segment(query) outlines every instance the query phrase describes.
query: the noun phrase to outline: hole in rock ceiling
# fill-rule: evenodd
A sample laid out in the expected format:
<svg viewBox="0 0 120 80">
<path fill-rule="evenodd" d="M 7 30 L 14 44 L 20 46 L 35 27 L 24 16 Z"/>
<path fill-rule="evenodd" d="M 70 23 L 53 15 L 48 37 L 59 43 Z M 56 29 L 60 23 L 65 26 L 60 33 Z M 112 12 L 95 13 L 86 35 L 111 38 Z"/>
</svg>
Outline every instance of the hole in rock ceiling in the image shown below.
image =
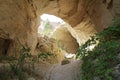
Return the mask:
<svg viewBox="0 0 120 80">
<path fill-rule="evenodd" d="M 65 22 L 60 18 L 53 15 L 48 14 L 44 14 L 40 16 L 41 22 L 41 24 L 38 29 L 38 33 L 42 35 L 42 36 L 46 36 L 44 35 L 48 36 L 52 35 L 53 32 L 59 27 L 63 24 L 65 24 Z"/>
<path fill-rule="evenodd" d="M 74 54 L 75 54 L 78 48 L 78 44 L 75 38 L 73 37 L 72 33 L 71 29 L 72 31 L 72 28 L 69 24 L 65 22 L 60 18 L 53 15 L 48 14 L 44 14 L 40 16 L 41 24 L 38 29 L 38 34 L 43 37 L 48 36 L 46 37 L 53 38 L 58 41 L 58 47 L 59 45 L 61 49 L 64 50 L 64 51 L 66 58 L 71 58 L 75 56 Z"/>
</svg>

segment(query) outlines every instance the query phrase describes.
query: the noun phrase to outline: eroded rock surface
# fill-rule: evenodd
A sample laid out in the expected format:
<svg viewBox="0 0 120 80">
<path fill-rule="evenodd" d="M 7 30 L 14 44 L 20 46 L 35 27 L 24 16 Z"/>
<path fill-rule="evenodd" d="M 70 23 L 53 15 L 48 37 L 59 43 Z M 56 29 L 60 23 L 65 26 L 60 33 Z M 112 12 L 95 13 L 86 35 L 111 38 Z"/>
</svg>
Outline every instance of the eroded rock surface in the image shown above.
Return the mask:
<svg viewBox="0 0 120 80">
<path fill-rule="evenodd" d="M 14 53 L 15 49 L 18 49 L 18 53 L 19 51 L 19 47 L 20 49 L 21 45 L 23 45 L 27 47 L 30 47 L 31 48 L 31 52 L 33 53 L 37 43 L 37 31 L 38 21 L 38 17 L 36 13 L 36 10 L 35 5 L 34 5 L 32 0 L 0 0 L 0 38 L 4 39 L 3 40 L 7 39 L 10 40 L 10 45 L 6 47 L 9 47 L 6 54 L 10 56 L 11 55 L 13 55 L 13 51 Z M 19 56 L 17 55 L 19 54 L 15 55 L 13 56 Z"/>
<path fill-rule="evenodd" d="M 73 35 L 72 37 L 72 32 L 70 31 L 74 30 L 69 27 L 72 27 L 66 24 L 62 25 L 58 28 L 57 28 L 55 32 L 54 31 L 52 37 L 56 39 L 58 42 L 58 46 L 60 47 L 67 52 L 70 53 L 76 54 L 77 50 L 79 46 L 79 44 L 77 42 L 76 37 L 75 39 Z"/>
<path fill-rule="evenodd" d="M 50 38 L 46 36 L 42 37 L 38 37 L 38 42 L 36 48 L 36 54 L 40 54 L 38 55 L 42 54 L 44 56 L 42 57 L 41 55 L 41 58 L 42 60 L 52 64 L 59 63 L 65 58 L 65 57 L 62 51 L 61 50 L 59 46 L 58 48 L 58 44 L 56 40 L 52 38 Z M 47 57 L 44 57 L 45 56 Z"/>
<path fill-rule="evenodd" d="M 0 0 L 0 38 L 4 39 L 2 40 L 6 40 L 6 39 L 10 41 L 10 43 L 6 52 L 7 55 L 13 55 L 14 49 L 19 49 L 20 46 L 23 45 L 31 48 L 31 53 L 35 55 L 37 55 L 34 53 L 37 43 L 37 30 L 40 22 L 39 21 L 39 16 L 44 13 L 46 13 L 58 16 L 60 17 L 70 24 L 75 30 L 79 35 L 77 38 L 81 38 L 81 42 L 78 43 L 83 43 L 90 37 L 88 36 L 95 35 L 93 34 L 102 30 L 111 24 L 112 19 L 120 17 L 120 1 L 118 0 L 14 0 L 16 1 L 10 0 Z M 17 56 L 19 55 L 14 55 Z"/>
</svg>

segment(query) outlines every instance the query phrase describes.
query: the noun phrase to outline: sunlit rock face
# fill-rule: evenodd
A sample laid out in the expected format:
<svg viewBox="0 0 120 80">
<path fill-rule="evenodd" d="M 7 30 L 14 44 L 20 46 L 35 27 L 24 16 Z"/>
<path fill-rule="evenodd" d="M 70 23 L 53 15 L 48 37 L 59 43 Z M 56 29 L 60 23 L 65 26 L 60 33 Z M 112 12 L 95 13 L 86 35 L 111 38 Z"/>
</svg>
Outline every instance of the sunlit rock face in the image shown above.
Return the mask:
<svg viewBox="0 0 120 80">
<path fill-rule="evenodd" d="M 118 17 L 116 18 L 120 17 L 120 5 L 119 7 L 120 1 L 118 0 L 65 0 L 67 1 L 63 0 L 59 0 L 58 5 L 59 3 L 59 16 L 66 20 L 74 27 L 82 22 L 85 22 L 84 18 L 85 20 L 86 16 L 92 20 L 89 21 L 92 21 L 95 26 L 95 29 L 98 31 L 100 31 L 104 28 L 108 26 L 111 22 L 111 21 L 114 17 Z M 94 27 L 94 26 L 90 26 L 93 27 Z M 82 27 L 81 25 L 80 27 Z"/>
<path fill-rule="evenodd" d="M 41 0 L 41 2 L 37 0 L 36 0 L 36 4 L 38 9 L 38 13 L 40 14 L 45 13 L 52 14 L 60 17 L 70 24 L 75 29 L 79 35 L 79 39 L 77 39 L 78 41 L 81 37 L 81 41 L 78 42 L 83 43 L 87 40 L 88 40 L 89 36 L 94 35 L 94 33 L 100 32 L 101 31 L 109 25 L 111 24 L 113 18 L 114 19 L 116 17 L 120 17 L 120 5 L 119 7 L 120 1 L 118 0 Z M 39 3 L 43 2 L 43 4 L 39 5 L 37 4 L 41 4 Z"/>
<path fill-rule="evenodd" d="M 75 54 L 76 53 L 79 46 L 78 42 L 77 42 L 76 38 L 73 37 L 71 32 L 72 32 L 73 29 L 69 27 L 72 27 L 66 24 L 63 24 L 65 25 L 61 25 L 58 29 L 57 27 L 56 31 L 54 31 L 52 37 L 56 39 L 58 42 L 59 47 L 60 47 L 64 50 L 69 53 L 71 53 Z"/>
<path fill-rule="evenodd" d="M 13 52 L 15 52 L 15 49 L 19 51 L 19 48 L 23 45 L 27 47 L 30 47 L 31 48 L 31 52 L 33 53 L 36 45 L 37 43 L 37 31 L 38 21 L 38 17 L 36 13 L 36 9 L 34 3 L 33 5 L 33 1 L 29 0 L 0 0 L 0 37 L 2 40 L 2 41 L 0 40 L 0 43 L 3 43 L 3 45 L 7 45 L 6 44 L 5 40 L 8 39 L 10 42 L 8 46 L 7 46 L 8 48 L 5 54 L 9 55 L 13 55 Z M 19 54 L 15 55 L 15 56 L 19 56 L 17 55 Z"/>
<path fill-rule="evenodd" d="M 55 39 L 47 37 L 48 36 L 43 36 L 45 37 L 38 37 L 38 41 L 35 52 L 37 53 L 35 54 L 39 53 L 39 55 L 44 55 L 39 58 L 43 61 L 45 61 L 51 64 L 60 63 L 65 57 L 63 53 L 60 48 L 61 47 L 58 47 L 57 41 Z"/>
<path fill-rule="evenodd" d="M 120 17 L 120 0 L 13 0 L 0 0 L 0 42 L 1 44 L 0 45 L 5 45 L 7 44 L 3 41 L 7 39 L 9 41 L 10 41 L 6 49 L 5 50 L 8 50 L 4 53 L 12 56 L 14 49 L 19 49 L 20 46 L 23 45 L 31 48 L 31 52 L 33 55 L 37 44 L 37 31 L 39 23 L 39 15 L 46 13 L 58 16 L 60 17 L 70 24 L 75 30 L 79 35 L 77 41 L 80 37 L 82 39 L 80 43 L 84 43 L 88 38 L 91 34 L 92 35 L 97 32 L 101 31 L 109 25 L 111 24 L 112 19 Z M 2 48 L 4 49 L 2 46 L 1 50 Z"/>
</svg>

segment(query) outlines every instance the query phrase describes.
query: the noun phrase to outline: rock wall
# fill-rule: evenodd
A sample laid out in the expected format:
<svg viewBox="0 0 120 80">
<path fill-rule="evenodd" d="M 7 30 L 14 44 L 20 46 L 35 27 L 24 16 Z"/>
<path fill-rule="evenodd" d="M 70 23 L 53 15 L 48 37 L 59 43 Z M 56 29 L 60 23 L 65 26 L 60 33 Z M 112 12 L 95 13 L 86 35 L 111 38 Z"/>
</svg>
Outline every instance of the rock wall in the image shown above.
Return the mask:
<svg viewBox="0 0 120 80">
<path fill-rule="evenodd" d="M 58 2 L 59 6 L 59 16 L 66 20 L 69 23 L 74 27 L 80 23 L 84 21 L 85 23 L 84 18 L 86 18 L 86 14 L 89 18 L 90 17 L 91 20 L 95 26 L 95 29 L 98 31 L 102 30 L 104 28 L 110 24 L 112 19 L 116 17 L 118 17 L 116 18 L 120 17 L 120 1 L 118 0 L 65 0 L 67 1 L 63 0 L 59 0 Z"/>
<path fill-rule="evenodd" d="M 60 17 L 70 24 L 76 31 L 79 35 L 77 40 L 79 40 L 81 37 L 81 42 L 79 43 L 84 43 L 88 38 L 91 35 L 102 30 L 108 26 L 111 23 L 112 19 L 120 17 L 120 1 L 118 0 L 0 0 L 0 45 L 6 45 L 6 38 L 9 42 L 7 48 L 0 47 L 2 51 L 3 48 L 4 49 L 8 50 L 4 53 L 8 55 L 13 55 L 14 49 L 19 49 L 20 46 L 23 45 L 31 48 L 31 52 L 33 55 L 37 44 L 37 29 L 40 22 L 39 21 L 39 16 L 44 13 L 52 14 Z"/>
<path fill-rule="evenodd" d="M 65 58 L 65 57 L 61 49 L 60 50 L 60 46 L 59 48 L 57 42 L 55 39 L 47 37 L 48 36 L 43 36 L 45 37 L 38 37 L 38 42 L 36 47 L 36 51 L 35 51 L 37 55 L 37 53 L 42 56 L 38 56 L 40 57 L 40 60 L 45 61 L 52 64 L 59 63 Z"/>
<path fill-rule="evenodd" d="M 70 24 L 75 29 L 79 35 L 79 39 L 76 40 L 80 40 L 81 37 L 81 41 L 78 42 L 83 43 L 90 37 L 88 36 L 95 35 L 93 34 L 101 31 L 109 25 L 111 24 L 112 20 L 112 19 L 120 17 L 120 1 L 118 0 L 47 0 L 42 2 L 45 4 L 38 5 L 41 3 L 37 0 L 37 5 L 36 3 L 38 10 L 39 14 L 41 14 L 46 13 L 55 15 L 60 17 Z"/>
<path fill-rule="evenodd" d="M 55 32 L 54 31 L 52 37 L 56 39 L 58 42 L 59 47 L 60 47 L 64 50 L 69 53 L 71 53 L 75 54 L 77 52 L 79 45 L 77 41 L 72 35 L 74 33 L 70 32 L 73 30 L 69 27 L 72 27 L 66 24 L 63 24 L 65 25 L 61 25 Z"/>
<path fill-rule="evenodd" d="M 31 48 L 31 52 L 34 52 L 35 47 L 37 43 L 37 33 L 38 19 L 39 19 L 36 13 L 36 9 L 32 1 L 33 0 L 0 0 L 0 37 L 2 40 L 6 40 L 6 39 L 10 40 L 10 45 L 7 47 L 9 47 L 6 53 L 6 54 L 10 56 L 11 55 L 13 55 L 13 51 L 14 53 L 15 49 L 18 49 L 19 52 L 19 48 L 23 45 L 27 47 L 30 47 Z M 5 43 L 1 42 L 0 43 L 4 43 L 3 44 Z M 15 55 L 16 56 L 19 54 Z"/>
<path fill-rule="evenodd" d="M 94 33 L 100 32 L 101 31 L 105 28 L 109 26 L 107 25 L 110 25 L 112 21 L 112 19 L 120 17 L 120 1 L 118 0 L 65 0 L 67 1 L 63 0 L 59 0 L 59 7 L 60 7 L 59 9 L 60 13 L 59 11 L 59 16 L 66 20 L 73 28 L 74 26 L 74 28 L 79 35 L 77 41 L 78 39 L 79 43 L 84 43 L 87 39 L 88 41 L 89 36 L 94 35 Z M 70 3 L 71 2 L 73 3 Z"/>
</svg>

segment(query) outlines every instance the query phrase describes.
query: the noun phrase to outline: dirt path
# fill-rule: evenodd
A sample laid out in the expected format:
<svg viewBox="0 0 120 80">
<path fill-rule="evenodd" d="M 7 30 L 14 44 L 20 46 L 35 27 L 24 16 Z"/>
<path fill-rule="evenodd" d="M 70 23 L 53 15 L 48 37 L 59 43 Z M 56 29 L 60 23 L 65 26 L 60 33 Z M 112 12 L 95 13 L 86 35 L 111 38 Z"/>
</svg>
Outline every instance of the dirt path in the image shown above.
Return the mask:
<svg viewBox="0 0 120 80">
<path fill-rule="evenodd" d="M 48 72 L 44 80 L 80 80 L 80 71 L 81 61 L 77 60 L 79 61 L 72 61 L 68 64 L 63 65 L 59 64 L 57 64 L 52 67 L 51 68 Z"/>
</svg>

